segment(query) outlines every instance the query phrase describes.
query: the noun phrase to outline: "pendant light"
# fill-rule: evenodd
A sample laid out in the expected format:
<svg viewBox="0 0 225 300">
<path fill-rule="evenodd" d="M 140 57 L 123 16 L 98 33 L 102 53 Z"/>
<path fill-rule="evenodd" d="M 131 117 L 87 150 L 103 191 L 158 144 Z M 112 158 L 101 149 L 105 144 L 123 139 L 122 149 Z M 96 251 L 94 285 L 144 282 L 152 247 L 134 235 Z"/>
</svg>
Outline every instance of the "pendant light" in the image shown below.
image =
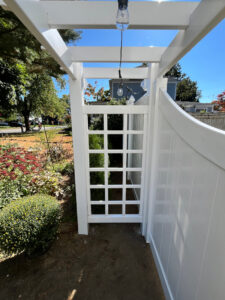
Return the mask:
<svg viewBox="0 0 225 300">
<path fill-rule="evenodd" d="M 123 31 L 128 28 L 129 24 L 129 19 L 128 4 L 128 0 L 118 0 L 118 8 L 116 20 L 117 29 Z"/>
<path fill-rule="evenodd" d="M 129 22 L 128 4 L 128 0 L 118 0 L 118 8 L 116 21 L 117 29 L 119 29 L 121 31 L 121 35 L 120 54 L 119 75 L 120 82 L 117 91 L 117 96 L 122 98 L 124 90 L 123 89 L 123 82 L 121 72 L 122 59 L 123 43 L 123 31 L 128 28 Z"/>
</svg>

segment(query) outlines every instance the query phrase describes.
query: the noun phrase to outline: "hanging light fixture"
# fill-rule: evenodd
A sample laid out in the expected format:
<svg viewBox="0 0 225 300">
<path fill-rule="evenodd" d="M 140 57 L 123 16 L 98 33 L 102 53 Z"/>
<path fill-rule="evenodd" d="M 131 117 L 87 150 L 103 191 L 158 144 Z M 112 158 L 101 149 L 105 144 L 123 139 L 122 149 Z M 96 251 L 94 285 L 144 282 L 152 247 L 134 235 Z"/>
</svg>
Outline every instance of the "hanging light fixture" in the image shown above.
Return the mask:
<svg viewBox="0 0 225 300">
<path fill-rule="evenodd" d="M 118 0 L 118 8 L 116 20 L 116 24 L 118 29 L 122 31 L 123 31 L 128 28 L 129 24 L 129 19 L 128 4 L 128 0 Z"/>
<path fill-rule="evenodd" d="M 118 8 L 116 21 L 117 29 L 119 29 L 121 32 L 121 39 L 120 52 L 120 56 L 119 73 L 119 77 L 120 81 L 119 86 L 117 92 L 117 96 L 122 98 L 124 90 L 123 89 L 123 82 L 121 72 L 122 59 L 123 43 L 123 31 L 128 28 L 129 22 L 128 4 L 128 0 L 118 0 Z"/>
</svg>

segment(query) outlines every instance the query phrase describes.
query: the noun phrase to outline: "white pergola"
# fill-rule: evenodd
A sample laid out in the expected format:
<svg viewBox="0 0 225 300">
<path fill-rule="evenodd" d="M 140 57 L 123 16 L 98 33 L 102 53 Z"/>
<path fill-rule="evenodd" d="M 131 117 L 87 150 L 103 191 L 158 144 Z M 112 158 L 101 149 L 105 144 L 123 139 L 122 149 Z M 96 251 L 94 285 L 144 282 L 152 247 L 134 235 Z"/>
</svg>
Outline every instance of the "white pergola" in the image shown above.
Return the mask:
<svg viewBox="0 0 225 300">
<path fill-rule="evenodd" d="M 117 1 L 96 1 L 24 0 L 1 0 L 0 3 L 6 9 L 12 10 L 52 56 L 70 76 L 73 80 L 78 78 L 81 66 L 76 62 L 119 62 L 119 47 L 77 47 L 69 47 L 65 44 L 57 30 L 69 28 L 72 29 L 82 28 L 93 29 L 103 29 L 116 28 L 115 24 L 117 8 Z M 124 62 L 144 62 L 159 63 L 159 70 L 157 75 L 161 76 L 167 71 L 192 48 L 214 27 L 224 18 L 225 4 L 223 0 L 203 0 L 199 2 L 163 2 L 159 1 L 145 2 L 133 2 L 129 3 L 130 24 L 128 29 L 173 29 L 180 30 L 175 38 L 167 48 L 152 47 L 128 47 L 124 49 Z M 98 69 L 83 69 L 85 73 L 89 74 L 96 71 L 97 74 L 102 71 Z M 108 79 L 114 70 L 107 69 L 104 74 Z M 125 72 L 124 78 L 131 76 Z M 142 74 L 145 76 L 145 69 Z"/>
<path fill-rule="evenodd" d="M 199 2 L 160 2 L 129 2 L 130 25 L 128 29 L 171 29 L 180 31 L 168 47 L 124 47 L 123 61 L 131 63 L 147 62 L 150 66 L 143 68 L 125 68 L 121 70 L 123 79 L 146 79 L 149 84 L 148 104 L 117 106 L 84 105 L 83 96 L 84 78 L 118 78 L 118 68 L 83 68 L 82 62 L 120 62 L 120 47 L 70 47 L 65 44 L 57 29 L 114 29 L 118 2 L 112 1 L 0 0 L 0 5 L 11 11 L 17 16 L 70 77 L 70 89 L 73 135 L 74 148 L 78 233 L 88 235 L 88 223 L 134 222 L 142 224 L 142 233 L 151 247 L 167 299 L 190 300 L 220 300 L 224 299 L 225 291 L 224 279 L 225 275 L 224 257 L 225 249 L 224 231 L 225 225 L 224 211 L 225 179 L 225 133 L 202 123 L 189 116 L 172 101 L 166 91 L 164 74 L 191 49 L 212 29 L 225 17 L 225 0 L 203 0 Z M 88 115 L 97 114 L 102 115 L 104 127 L 100 130 L 93 132 L 88 126 Z M 112 114 L 119 114 L 123 116 L 123 129 L 116 131 L 110 130 L 107 117 Z M 89 149 L 88 138 L 92 133 L 104 136 L 104 149 Z M 123 135 L 123 149 L 109 149 L 107 141 L 108 135 Z M 108 172 L 122 172 L 123 176 L 122 184 L 112 186 L 108 180 Z M 89 162 L 89 155 L 104 154 L 104 166 L 90 167 Z M 90 172 L 104 172 L 104 184 L 95 186 L 90 180 Z M 103 189 L 105 197 L 101 202 L 91 201 L 90 190 L 97 188 Z M 122 166 L 111 168 L 108 161 L 108 155 L 122 154 Z M 108 191 L 117 188 L 122 190 L 121 200 L 110 201 Z M 127 183 L 127 173 L 140 172 L 141 182 Z M 92 204 L 104 206 L 104 214 L 99 216 L 92 214 Z M 127 214 L 126 207 L 135 204 L 139 206 L 139 214 Z M 110 215 L 110 205 L 121 205 L 121 213 L 117 215 Z M 128 188 L 133 189 L 137 195 L 135 201 L 125 197 Z M 138 148 L 129 148 L 132 134 Z M 137 156 L 134 166 L 128 164 L 133 154 Z M 138 166 L 138 160 L 142 154 L 142 164 Z M 144 122 L 139 122 L 142 115 Z M 138 188 L 142 193 L 137 193 Z"/>
</svg>

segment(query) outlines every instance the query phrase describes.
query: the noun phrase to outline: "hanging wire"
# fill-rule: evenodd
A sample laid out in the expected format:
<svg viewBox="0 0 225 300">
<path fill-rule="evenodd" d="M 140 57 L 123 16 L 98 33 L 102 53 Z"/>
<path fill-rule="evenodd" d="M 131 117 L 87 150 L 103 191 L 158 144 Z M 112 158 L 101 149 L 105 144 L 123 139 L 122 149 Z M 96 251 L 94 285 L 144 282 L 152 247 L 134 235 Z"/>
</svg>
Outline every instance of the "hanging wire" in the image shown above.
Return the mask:
<svg viewBox="0 0 225 300">
<path fill-rule="evenodd" d="M 122 61 L 123 47 L 123 28 L 122 28 L 121 32 L 121 36 L 120 51 L 120 57 L 119 72 L 119 78 L 121 79 L 121 83 L 120 83 L 122 86 L 122 78 L 121 71 Z"/>
</svg>

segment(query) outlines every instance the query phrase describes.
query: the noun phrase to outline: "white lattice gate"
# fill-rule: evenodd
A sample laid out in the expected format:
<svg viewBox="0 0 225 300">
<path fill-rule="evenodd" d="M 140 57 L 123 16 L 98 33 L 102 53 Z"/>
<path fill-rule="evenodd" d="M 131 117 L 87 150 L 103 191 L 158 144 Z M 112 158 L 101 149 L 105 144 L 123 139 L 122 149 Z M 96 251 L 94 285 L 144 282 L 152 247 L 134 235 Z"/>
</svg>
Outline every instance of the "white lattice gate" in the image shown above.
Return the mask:
<svg viewBox="0 0 225 300">
<path fill-rule="evenodd" d="M 88 211 L 88 223 L 110 223 L 119 222 L 136 223 L 142 222 L 144 176 L 146 137 L 147 113 L 148 111 L 146 106 L 113 106 L 109 105 L 105 106 L 96 106 L 90 105 L 83 107 L 85 127 L 86 134 L 85 138 L 86 142 L 86 155 Z"/>
</svg>

